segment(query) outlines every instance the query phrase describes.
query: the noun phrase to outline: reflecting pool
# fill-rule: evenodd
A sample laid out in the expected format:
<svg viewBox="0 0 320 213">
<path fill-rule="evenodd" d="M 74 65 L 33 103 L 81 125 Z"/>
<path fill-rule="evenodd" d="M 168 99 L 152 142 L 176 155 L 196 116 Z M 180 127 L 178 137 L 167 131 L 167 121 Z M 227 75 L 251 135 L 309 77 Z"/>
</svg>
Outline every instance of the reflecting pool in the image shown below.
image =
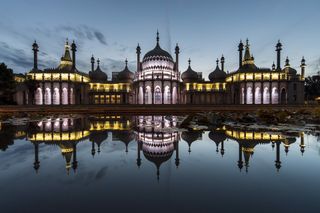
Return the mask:
<svg viewBox="0 0 320 213">
<path fill-rule="evenodd" d="M 320 137 L 302 132 L 289 133 L 253 131 L 225 126 L 210 128 L 210 132 L 199 129 L 178 129 L 180 117 L 172 116 L 109 116 L 105 115 L 89 116 L 65 115 L 67 116 L 53 116 L 32 120 L 17 122 L 13 125 L 2 121 L 0 127 L 0 198 L 1 212 L 125 212 L 129 211 L 134 212 L 318 212 L 320 208 L 319 198 L 320 186 Z"/>
</svg>

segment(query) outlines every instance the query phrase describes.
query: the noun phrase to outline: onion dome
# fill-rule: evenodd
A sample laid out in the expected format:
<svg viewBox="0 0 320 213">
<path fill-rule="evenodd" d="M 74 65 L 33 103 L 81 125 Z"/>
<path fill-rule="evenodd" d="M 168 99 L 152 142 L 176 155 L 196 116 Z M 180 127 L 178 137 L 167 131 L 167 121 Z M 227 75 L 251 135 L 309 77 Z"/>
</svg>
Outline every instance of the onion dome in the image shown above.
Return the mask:
<svg viewBox="0 0 320 213">
<path fill-rule="evenodd" d="M 157 32 L 157 42 L 156 47 L 152 50 L 146 53 L 143 59 L 143 62 L 151 60 L 167 60 L 173 62 L 173 59 L 171 55 L 166 51 L 161 48 L 159 44 L 159 32 Z"/>
<path fill-rule="evenodd" d="M 219 68 L 219 61 L 217 58 L 216 63 L 217 63 L 216 68 L 214 71 L 209 74 L 209 80 L 212 82 L 224 82 L 227 76 L 227 74 Z"/>
<path fill-rule="evenodd" d="M 152 162 L 156 165 L 157 169 L 157 178 L 159 179 L 160 172 L 160 168 L 161 164 L 169 160 L 173 154 L 174 150 L 174 142 L 143 142 L 142 147 L 143 153 L 146 159 Z"/>
<path fill-rule="evenodd" d="M 293 69 L 290 65 L 290 62 L 288 57 L 287 57 L 285 62 L 285 66 L 283 70 L 284 72 L 291 75 L 295 75 L 297 74 L 297 70 Z"/>
<path fill-rule="evenodd" d="M 192 69 L 190 63 L 191 65 L 191 60 L 189 59 L 188 61 L 189 65 L 187 70 L 186 71 L 182 73 L 181 77 L 184 82 L 194 82 L 198 80 L 198 76 L 197 72 L 196 72 Z"/>
<path fill-rule="evenodd" d="M 188 152 L 191 152 L 191 144 L 200 138 L 201 138 L 202 134 L 202 132 L 200 131 L 196 131 L 192 130 L 190 131 L 186 131 L 182 132 L 181 137 L 182 139 L 188 143 Z"/>
<path fill-rule="evenodd" d="M 288 138 L 284 141 L 284 145 L 286 156 L 288 154 L 290 145 L 296 142 L 296 138 Z"/>
<path fill-rule="evenodd" d="M 126 64 L 124 70 L 122 70 L 122 71 L 118 73 L 117 79 L 120 81 L 130 82 L 134 80 L 134 73 L 129 70 L 127 65 L 128 63 L 127 59 L 126 58 L 125 63 Z"/>
<path fill-rule="evenodd" d="M 210 131 L 209 136 L 210 139 L 216 143 L 216 150 L 218 153 L 218 148 L 219 144 L 225 141 L 226 140 L 226 136 L 224 132 L 218 131 Z"/>
<path fill-rule="evenodd" d="M 100 82 L 98 83 L 106 82 L 108 79 L 108 77 L 106 73 L 101 70 L 100 65 L 100 61 L 98 58 L 97 62 L 98 66 L 97 64 L 97 69 L 93 71 L 91 71 L 89 72 L 89 76 L 92 82 Z"/>
<path fill-rule="evenodd" d="M 37 40 L 35 40 L 32 46 L 34 51 L 38 51 L 39 46 L 38 45 L 36 41 Z"/>
</svg>

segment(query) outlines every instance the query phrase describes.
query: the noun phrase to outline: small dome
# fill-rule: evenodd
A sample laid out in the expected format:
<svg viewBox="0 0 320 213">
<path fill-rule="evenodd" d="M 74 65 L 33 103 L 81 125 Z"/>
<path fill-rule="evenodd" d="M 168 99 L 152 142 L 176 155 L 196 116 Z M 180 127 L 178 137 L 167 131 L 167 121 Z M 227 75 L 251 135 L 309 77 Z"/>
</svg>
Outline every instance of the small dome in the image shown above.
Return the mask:
<svg viewBox="0 0 320 213">
<path fill-rule="evenodd" d="M 217 65 L 215 70 L 209 74 L 209 80 L 212 82 L 224 82 L 226 78 L 227 74 L 219 68 L 218 61 L 217 59 Z"/>
<path fill-rule="evenodd" d="M 189 58 L 189 65 L 188 69 L 184 72 L 182 73 L 181 77 L 184 82 L 190 82 L 197 81 L 198 79 L 198 75 L 196 71 L 195 73 L 194 69 L 193 71 L 190 65 L 191 61 Z"/>
<path fill-rule="evenodd" d="M 117 79 L 120 81 L 133 81 L 134 79 L 134 73 L 129 70 L 127 65 L 128 61 L 126 59 L 125 63 L 126 63 L 125 69 L 120 72 L 119 73 Z"/>
<path fill-rule="evenodd" d="M 285 68 L 283 70 L 284 72 L 289 74 L 292 75 L 296 75 L 297 74 L 297 70 L 295 70 L 295 69 L 291 67 L 289 62 L 290 62 L 288 57 L 287 56 L 285 63 Z"/>
<path fill-rule="evenodd" d="M 108 79 L 108 77 L 106 73 L 101 70 L 99 63 L 100 63 L 99 58 L 98 61 L 98 65 L 96 70 L 92 71 L 89 72 L 89 76 L 91 80 L 91 81 L 96 82 L 106 82 Z"/>
</svg>

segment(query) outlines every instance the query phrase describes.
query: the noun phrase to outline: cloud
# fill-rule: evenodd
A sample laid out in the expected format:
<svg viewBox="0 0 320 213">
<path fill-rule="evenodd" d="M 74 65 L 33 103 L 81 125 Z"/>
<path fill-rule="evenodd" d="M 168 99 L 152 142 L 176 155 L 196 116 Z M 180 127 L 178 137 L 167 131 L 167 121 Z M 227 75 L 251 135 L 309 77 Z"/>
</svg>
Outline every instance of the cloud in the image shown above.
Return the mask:
<svg viewBox="0 0 320 213">
<path fill-rule="evenodd" d="M 32 54 L 26 54 L 24 50 L 22 49 L 15 48 L 9 45 L 5 42 L 0 42 L 0 57 L 3 62 L 7 64 L 13 64 L 14 68 L 18 68 L 18 71 L 23 70 L 28 70 L 32 69 L 33 65 L 33 58 Z M 56 63 L 53 59 L 47 57 L 45 61 L 39 61 L 38 64 L 41 67 L 48 67 L 53 64 Z M 47 53 L 41 52 L 39 53 L 42 55 L 47 55 Z M 16 70 L 13 71 L 16 72 Z"/>
<path fill-rule="evenodd" d="M 63 25 L 63 26 L 56 27 L 56 30 L 59 32 L 67 32 L 71 33 L 78 39 L 82 39 L 93 40 L 95 39 L 104 45 L 108 45 L 106 41 L 106 39 L 103 33 L 98 30 L 91 27 L 85 25 L 73 26 L 67 26 Z"/>
</svg>

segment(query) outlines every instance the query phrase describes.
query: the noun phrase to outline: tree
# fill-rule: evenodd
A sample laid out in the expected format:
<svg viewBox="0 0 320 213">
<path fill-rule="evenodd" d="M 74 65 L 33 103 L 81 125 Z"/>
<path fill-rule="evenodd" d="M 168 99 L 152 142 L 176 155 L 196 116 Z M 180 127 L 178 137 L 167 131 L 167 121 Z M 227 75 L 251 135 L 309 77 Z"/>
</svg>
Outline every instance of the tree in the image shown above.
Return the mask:
<svg viewBox="0 0 320 213">
<path fill-rule="evenodd" d="M 35 92 L 38 87 L 38 85 L 37 81 L 30 78 L 27 78 L 25 82 L 26 85 L 28 89 L 30 97 L 31 102 L 33 102 L 30 104 L 36 104 L 34 103 L 35 99 Z"/>
<path fill-rule="evenodd" d="M 12 69 L 7 68 L 7 66 L 3 63 L 1 63 L 0 66 L 0 104 L 15 104 L 14 99 L 13 101 L 14 92 L 15 94 L 16 84 L 14 79 L 14 75 Z"/>
<path fill-rule="evenodd" d="M 305 96 L 306 100 L 315 100 L 315 98 L 320 97 L 320 75 L 316 75 L 314 76 L 310 76 L 305 79 Z"/>
</svg>

